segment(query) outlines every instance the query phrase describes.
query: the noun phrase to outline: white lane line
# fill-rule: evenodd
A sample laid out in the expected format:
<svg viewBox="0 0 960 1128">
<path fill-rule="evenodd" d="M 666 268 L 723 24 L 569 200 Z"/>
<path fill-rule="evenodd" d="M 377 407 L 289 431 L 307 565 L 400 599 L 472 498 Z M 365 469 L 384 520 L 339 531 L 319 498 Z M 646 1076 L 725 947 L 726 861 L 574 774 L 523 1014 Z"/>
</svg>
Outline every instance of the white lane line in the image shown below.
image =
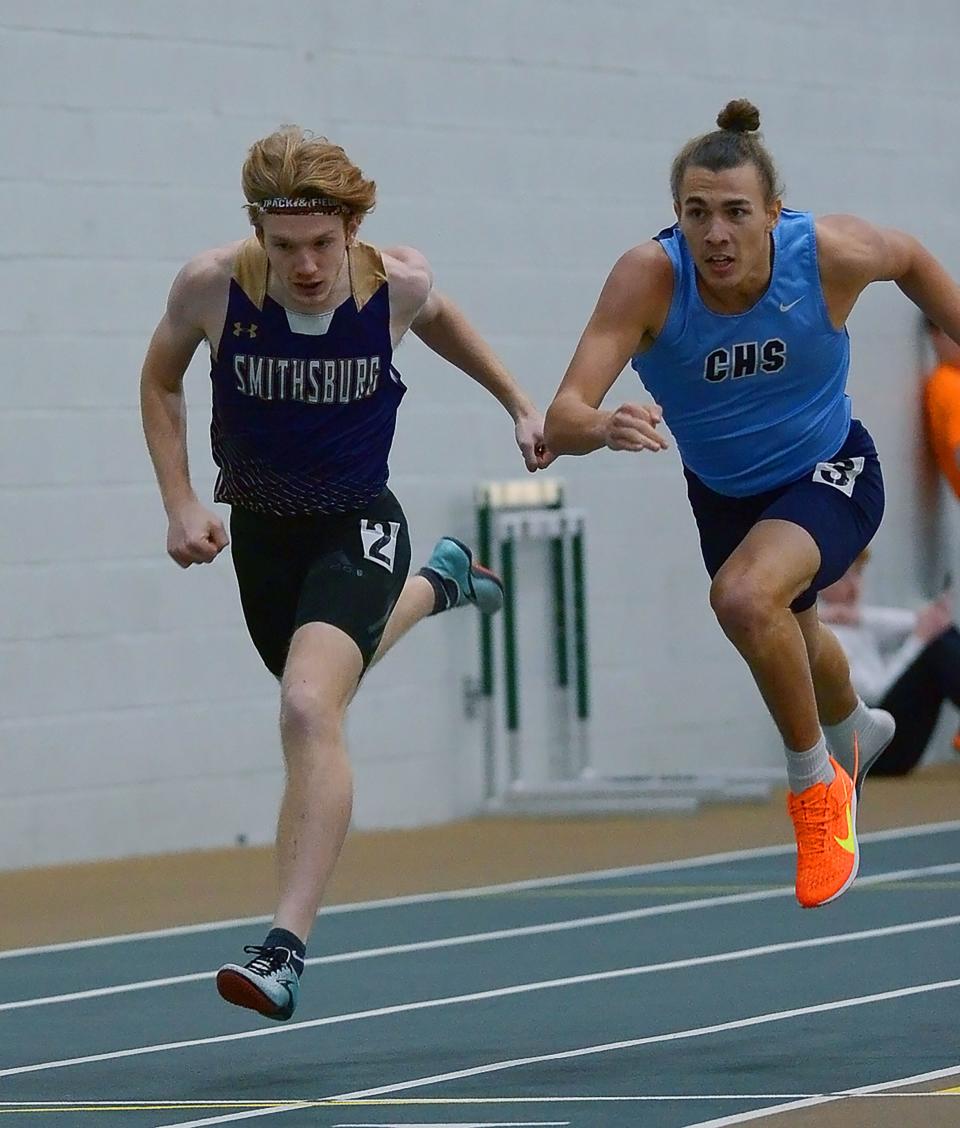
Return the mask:
<svg viewBox="0 0 960 1128">
<path fill-rule="evenodd" d="M 333 1125 L 333 1128 L 564 1128 L 569 1125 L 570 1121 L 529 1121 L 491 1122 L 465 1121 L 423 1122 L 414 1123 L 405 1121 L 401 1122 L 390 1122 L 362 1123 L 342 1123 Z"/>
<path fill-rule="evenodd" d="M 821 937 L 766 945 L 702 956 L 521 984 L 376 1008 L 272 1027 L 159 1044 L 0 1069 L 0 1078 L 4 1077 L 167 1051 L 284 1034 L 315 1028 L 473 1002 L 664 972 L 725 963 L 791 951 L 832 946 L 895 935 L 919 932 L 960 924 L 960 915 Z"/>
<path fill-rule="evenodd" d="M 306 959 L 306 966 L 324 965 L 419 952 L 624 923 L 640 919 L 793 896 L 793 887 L 782 887 L 720 896 L 545 923 L 368 949 L 362 949 Z M 208 971 L 1 1003 L 0 1013 L 39 1006 L 74 1002 L 144 990 L 156 989 L 213 979 L 216 972 Z M 901 882 L 918 877 L 960 872 L 960 862 L 888 872 L 859 878 L 854 889 L 881 884 Z"/>
<path fill-rule="evenodd" d="M 746 1113 L 703 1121 L 687 1126 L 687 1128 L 726 1128 L 768 1116 L 836 1101 L 880 1095 L 887 1097 L 921 1098 L 948 1095 L 941 1093 L 887 1093 L 890 1088 L 923 1083 L 957 1075 L 960 1065 L 911 1076 L 872 1085 L 853 1088 L 837 1094 L 820 1095 Z"/>
<path fill-rule="evenodd" d="M 554 1053 L 500 1061 L 465 1069 L 332 1096 L 325 1100 L 347 1101 L 393 1093 L 532 1065 L 571 1059 L 649 1045 L 675 1042 L 802 1017 L 960 987 L 960 978 L 869 995 L 842 999 L 778 1012 L 773 1012 L 703 1027 L 585 1047 Z M 155 1128 L 205 1128 L 209 1125 L 229 1123 L 256 1117 L 275 1115 L 302 1108 L 301 1104 L 182 1122 L 168 1122 Z M 691 1128 L 707 1128 L 703 1125 Z"/>
<path fill-rule="evenodd" d="M 781 844 L 647 864 L 538 878 L 493 885 L 404 896 L 323 907 L 322 916 L 496 895 L 584 882 L 672 871 L 787 854 L 795 851 L 795 844 Z M 273 918 L 263 915 L 86 939 L 68 942 L 0 951 L 0 960 L 92 948 L 113 944 L 170 938 L 268 923 Z M 960 819 L 866 833 L 859 836 L 861 843 L 887 841 L 960 831 Z"/>
<path fill-rule="evenodd" d="M 600 1103 L 689 1102 L 806 1099 L 820 1098 L 833 1099 L 858 1099 L 862 1096 L 873 1099 L 928 1098 L 960 1095 L 954 1089 L 923 1092 L 890 1092 L 861 1094 L 857 1091 L 850 1090 L 831 1093 L 758 1093 L 754 1092 L 713 1094 L 704 1093 L 620 1095 L 612 1096 L 603 1095 L 473 1098 L 406 1098 L 346 1101 L 329 1099 L 305 1100 L 301 1102 L 305 1107 L 350 1106 L 358 1108 L 372 1105 L 397 1107 L 404 1106 L 433 1105 L 440 1106 L 497 1104 L 502 1105 L 525 1104 Z M 201 1104 L 167 1102 L 168 1107 L 190 1109 Z M 257 1107 L 271 1107 L 290 1102 L 276 1101 L 260 1102 Z M 253 1106 L 253 1102 L 233 1102 L 237 1107 L 248 1108 Z M 945 1072 L 953 1076 L 955 1066 Z M 35 1103 L 19 1102 L 33 1108 Z M 884 1084 L 901 1084 L 898 1081 Z M 225 1107 L 232 1102 L 222 1102 Z"/>
<path fill-rule="evenodd" d="M 289 1104 L 290 1100 L 260 1101 L 177 1101 L 155 1100 L 129 1101 L 0 1101 L 0 1110 L 11 1109 L 18 1111 L 29 1109 L 41 1109 L 52 1112 L 123 1112 L 150 1111 L 161 1109 L 171 1112 L 195 1109 L 270 1109 L 276 1104 Z M 313 1103 L 307 1100 L 299 1102 L 307 1107 Z M 811 1095 L 798 1093 L 784 1094 L 784 1096 Z"/>
</svg>

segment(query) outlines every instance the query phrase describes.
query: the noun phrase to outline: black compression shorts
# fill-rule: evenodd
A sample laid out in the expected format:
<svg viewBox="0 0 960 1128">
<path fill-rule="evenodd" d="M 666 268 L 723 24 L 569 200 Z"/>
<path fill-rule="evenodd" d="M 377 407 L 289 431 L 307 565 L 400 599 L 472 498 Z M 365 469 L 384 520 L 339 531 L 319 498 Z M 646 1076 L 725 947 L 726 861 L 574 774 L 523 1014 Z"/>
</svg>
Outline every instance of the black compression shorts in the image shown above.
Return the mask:
<svg viewBox="0 0 960 1128">
<path fill-rule="evenodd" d="M 268 669 L 279 679 L 282 675 L 291 639 L 297 627 L 313 622 L 331 623 L 345 633 L 359 646 L 365 669 L 373 655 L 408 574 L 410 563 L 410 544 L 406 519 L 400 504 L 388 489 L 361 509 L 345 515 L 267 516 L 234 506 L 231 513 L 232 554 L 245 619 L 252 641 Z"/>
<path fill-rule="evenodd" d="M 820 550 L 821 564 L 809 588 L 795 599 L 790 609 L 798 613 L 814 605 L 818 592 L 841 577 L 878 530 L 884 508 L 884 486 L 877 452 L 871 436 L 860 421 L 853 419 L 845 442 L 830 461 L 819 463 L 800 479 L 757 495 L 733 498 L 717 494 L 686 468 L 687 492 L 700 534 L 701 550 L 709 575 L 713 577 L 755 524 L 764 519 L 778 519 L 792 522 L 808 531 Z"/>
</svg>

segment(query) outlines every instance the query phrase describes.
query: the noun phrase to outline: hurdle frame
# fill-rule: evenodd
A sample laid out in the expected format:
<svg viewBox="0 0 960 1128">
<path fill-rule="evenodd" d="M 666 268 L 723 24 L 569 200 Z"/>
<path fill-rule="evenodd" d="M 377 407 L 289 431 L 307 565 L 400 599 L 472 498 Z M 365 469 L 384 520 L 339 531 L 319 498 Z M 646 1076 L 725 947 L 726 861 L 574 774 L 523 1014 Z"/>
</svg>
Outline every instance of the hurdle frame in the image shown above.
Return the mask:
<svg viewBox="0 0 960 1128">
<path fill-rule="evenodd" d="M 481 615 L 479 629 L 479 675 L 475 697 L 479 697 L 484 728 L 483 801 L 489 812 L 548 813 L 695 809 L 704 800 L 766 799 L 777 779 L 773 773 L 691 772 L 613 777 L 598 777 L 593 761 L 589 730 L 591 695 L 590 687 L 586 550 L 587 516 L 584 510 L 566 505 L 565 483 L 556 477 L 478 483 L 474 499 L 479 559 L 500 568 L 505 590 L 501 623 L 502 729 L 498 721 L 497 652 L 493 617 Z M 550 587 L 554 684 L 564 695 L 571 738 L 559 759 L 559 777 L 534 785 L 525 777 L 521 724 L 522 706 L 517 603 L 516 543 L 531 539 L 547 542 L 547 569 Z"/>
</svg>

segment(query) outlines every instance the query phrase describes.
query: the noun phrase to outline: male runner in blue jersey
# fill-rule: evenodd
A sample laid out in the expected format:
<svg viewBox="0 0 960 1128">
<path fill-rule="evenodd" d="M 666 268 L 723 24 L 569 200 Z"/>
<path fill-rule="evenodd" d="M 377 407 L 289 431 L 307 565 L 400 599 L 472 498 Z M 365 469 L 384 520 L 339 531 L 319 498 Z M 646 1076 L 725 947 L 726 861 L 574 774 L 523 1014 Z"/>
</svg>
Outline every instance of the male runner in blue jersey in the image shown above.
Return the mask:
<svg viewBox="0 0 960 1128">
<path fill-rule="evenodd" d="M 382 251 L 357 240 L 358 225 L 375 204 L 375 188 L 339 147 L 290 126 L 253 144 L 243 168 L 243 186 L 254 236 L 198 255 L 178 275 L 144 361 L 141 391 L 144 430 L 169 521 L 167 551 L 181 567 L 212 561 L 229 542 L 221 521 L 195 495 L 188 472 L 183 377 L 200 342 L 210 347 L 213 396 L 212 445 L 219 472 L 214 499 L 231 505 L 232 554 L 248 629 L 261 657 L 281 683 L 280 729 L 287 776 L 277 831 L 279 899 L 272 929 L 245 966 L 228 964 L 217 975 L 222 996 L 278 1020 L 288 1019 L 296 1006 L 307 938 L 350 821 L 353 785 L 342 732 L 345 712 L 364 671 L 422 617 L 470 602 L 489 614 L 503 603 L 498 577 L 473 563 L 469 550 L 451 537 L 442 538 L 424 569 L 407 581 L 410 547 L 405 514 L 387 486 L 389 452 L 404 386 L 392 360 L 394 351 L 408 329 L 493 394 L 514 419 L 517 443 L 530 472 L 548 464 L 540 413 L 453 303 L 434 288 L 429 265 L 421 254 L 405 246 Z"/>
<path fill-rule="evenodd" d="M 689 141 L 674 160 L 670 182 L 678 224 L 620 257 L 609 277 L 547 416 L 546 439 L 553 453 L 583 454 L 599 449 L 657 452 L 668 445 L 656 428 L 663 419 L 677 441 L 711 585 L 710 603 L 723 630 L 745 659 L 783 739 L 790 791 L 788 802 L 798 845 L 796 897 L 806 908 L 823 904 L 845 892 L 857 873 L 856 804 L 864 774 L 893 736 L 893 718 L 863 704 L 851 687 L 847 662 L 833 634 L 817 622 L 816 593 L 842 576 L 878 529 L 885 500 L 874 442 L 852 413 L 845 389 L 850 354 L 845 323 L 859 295 L 871 281 L 892 280 L 935 323 L 960 341 L 960 290 L 939 263 L 912 237 L 841 214 L 820 219 L 783 209 L 775 166 L 756 135 L 760 114 L 748 101 L 730 102 L 717 118 L 718 130 Z M 656 403 L 600 410 L 601 402 L 627 362 L 631 362 Z"/>
</svg>

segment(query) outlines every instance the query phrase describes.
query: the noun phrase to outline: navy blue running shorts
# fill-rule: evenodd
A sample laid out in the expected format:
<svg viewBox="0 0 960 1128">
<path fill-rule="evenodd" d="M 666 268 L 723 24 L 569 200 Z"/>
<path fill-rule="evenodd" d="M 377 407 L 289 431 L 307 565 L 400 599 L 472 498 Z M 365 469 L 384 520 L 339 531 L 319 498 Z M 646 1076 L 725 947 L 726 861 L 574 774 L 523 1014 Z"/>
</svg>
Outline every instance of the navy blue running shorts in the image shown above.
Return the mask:
<svg viewBox="0 0 960 1128">
<path fill-rule="evenodd" d="M 233 505 L 230 522 L 233 560 L 245 619 L 252 640 L 265 665 L 279 679 L 282 675 L 294 630 L 309 622 L 329 623 L 341 629 L 359 646 L 365 669 L 377 648 L 388 618 L 400 594 L 410 567 L 410 543 L 406 518 L 399 503 L 388 489 L 361 509 L 347 514 L 286 517 L 264 515 Z"/>
<path fill-rule="evenodd" d="M 730 497 L 714 492 L 685 467 L 688 496 L 699 531 L 701 552 L 711 579 L 759 520 L 774 519 L 789 521 L 807 530 L 821 551 L 821 565 L 810 586 L 790 606 L 795 613 L 813 606 L 818 592 L 842 577 L 879 528 L 884 508 L 884 488 L 877 451 L 868 430 L 854 418 L 845 442 L 833 457 L 812 467 L 804 476 L 776 489 L 745 497 Z"/>
</svg>

